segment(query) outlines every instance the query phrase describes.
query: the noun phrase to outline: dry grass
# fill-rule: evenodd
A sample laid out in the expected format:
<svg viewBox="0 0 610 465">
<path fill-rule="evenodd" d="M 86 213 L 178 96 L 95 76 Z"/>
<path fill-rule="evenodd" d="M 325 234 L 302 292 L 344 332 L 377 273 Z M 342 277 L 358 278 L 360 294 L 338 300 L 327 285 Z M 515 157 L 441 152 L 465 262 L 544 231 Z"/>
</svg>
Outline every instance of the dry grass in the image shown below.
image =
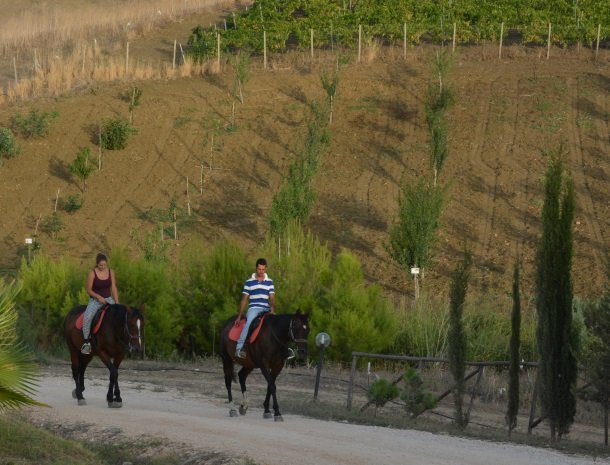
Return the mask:
<svg viewBox="0 0 610 465">
<path fill-rule="evenodd" d="M 30 51 L 38 44 L 43 44 L 46 49 L 62 49 L 66 44 L 86 41 L 100 35 L 109 36 L 126 40 L 150 31 L 163 22 L 174 21 L 193 13 L 236 3 L 228 0 L 136 0 L 119 4 L 110 2 L 81 5 L 75 8 L 44 5 L 36 12 L 27 9 L 15 17 L 8 17 L 0 23 L 0 54 L 11 54 L 17 51 Z"/>
</svg>

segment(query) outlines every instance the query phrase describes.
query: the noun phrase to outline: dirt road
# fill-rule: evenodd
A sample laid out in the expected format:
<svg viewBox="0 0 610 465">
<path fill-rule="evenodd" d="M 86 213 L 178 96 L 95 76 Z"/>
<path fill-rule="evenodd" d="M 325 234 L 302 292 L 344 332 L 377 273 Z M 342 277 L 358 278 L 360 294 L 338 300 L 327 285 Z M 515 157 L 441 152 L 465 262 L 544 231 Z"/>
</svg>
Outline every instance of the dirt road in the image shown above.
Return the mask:
<svg viewBox="0 0 610 465">
<path fill-rule="evenodd" d="M 86 397 L 89 405 L 79 407 L 71 397 L 72 381 L 69 377 L 47 372 L 41 381 L 39 399 L 50 405 L 51 409 L 36 409 L 32 415 L 36 421 L 60 424 L 67 428 L 79 426 L 93 430 L 112 430 L 124 436 L 135 437 L 143 435 L 163 438 L 186 448 L 214 451 L 233 458 L 249 458 L 262 465 L 332 465 L 367 465 L 371 464 L 396 465 L 450 464 L 479 465 L 561 465 L 610 464 L 608 460 L 566 455 L 550 450 L 521 446 L 480 441 L 415 431 L 356 425 L 311 419 L 287 414 L 283 423 L 262 419 L 262 409 L 252 406 L 246 416 L 230 419 L 225 401 L 192 388 L 168 387 L 123 379 L 121 386 L 124 404 L 122 409 L 109 409 L 105 403 L 106 377 L 87 380 Z"/>
</svg>

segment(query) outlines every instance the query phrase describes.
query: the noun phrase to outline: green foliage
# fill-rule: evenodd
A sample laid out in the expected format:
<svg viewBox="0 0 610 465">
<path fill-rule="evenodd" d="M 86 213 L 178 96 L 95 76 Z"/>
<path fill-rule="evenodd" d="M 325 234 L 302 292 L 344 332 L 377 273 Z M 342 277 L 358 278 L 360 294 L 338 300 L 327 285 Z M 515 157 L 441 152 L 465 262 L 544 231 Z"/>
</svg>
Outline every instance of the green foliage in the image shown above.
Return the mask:
<svg viewBox="0 0 610 465">
<path fill-rule="evenodd" d="M 3 158 L 11 158 L 17 156 L 19 153 L 19 149 L 12 131 L 8 128 L 0 127 L 0 165 Z"/>
<path fill-rule="evenodd" d="M 91 162 L 90 158 L 91 154 L 91 150 L 88 147 L 80 149 L 77 153 L 76 158 L 69 164 L 69 168 L 70 172 L 76 176 L 79 180 L 83 182 L 83 193 L 86 189 L 86 182 L 91 174 L 95 169 L 95 165 Z"/>
<path fill-rule="evenodd" d="M 437 402 L 433 394 L 426 390 L 424 384 L 418 371 L 412 367 L 408 367 L 403 376 L 403 380 L 405 385 L 400 396 L 405 403 L 405 408 L 411 417 L 415 418 L 425 411 L 434 408 Z"/>
<path fill-rule="evenodd" d="M 176 344 L 183 329 L 183 321 L 181 309 L 177 301 L 172 280 L 170 266 L 163 262 L 134 259 L 128 256 L 125 249 L 117 248 L 112 251 L 111 263 L 116 276 L 121 302 L 136 307 L 144 306 L 146 347 L 147 354 L 159 356 L 172 354 L 176 349 Z"/>
<path fill-rule="evenodd" d="M 235 89 L 235 93 L 239 98 L 241 103 L 244 104 L 243 90 L 249 78 L 250 56 L 246 53 L 241 51 L 231 57 L 231 61 L 234 71 Z"/>
<path fill-rule="evenodd" d="M 79 210 L 82 206 L 84 201 L 82 196 L 79 194 L 74 194 L 67 197 L 66 201 L 62 203 L 63 210 L 69 213 L 72 213 Z"/>
<path fill-rule="evenodd" d="M 573 318 L 573 289 L 571 273 L 573 253 L 572 225 L 575 205 L 573 185 L 571 179 L 564 171 L 561 148 L 550 156 L 544 183 L 545 196 L 542 212 L 542 234 L 538 247 L 536 261 L 537 268 L 536 281 L 536 305 L 538 317 L 537 339 L 540 358 L 539 375 L 541 379 L 541 399 L 543 414 L 547 416 L 551 430 L 551 441 L 567 433 L 574 419 L 576 404 L 574 393 L 577 375 L 576 349 L 574 345 Z"/>
<path fill-rule="evenodd" d="M 76 264 L 63 258 L 58 261 L 52 260 L 47 256 L 39 252 L 29 267 L 23 259 L 20 270 L 19 275 L 23 287 L 17 301 L 21 327 L 24 340 L 27 344 L 44 350 L 58 347 L 64 344 L 63 329 L 63 320 L 68 311 L 76 305 L 86 303 L 88 298 L 85 292 L 86 271 Z"/>
<path fill-rule="evenodd" d="M 145 231 L 135 230 L 131 232 L 130 237 L 143 255 L 143 258 L 147 261 L 152 261 L 163 262 L 168 260 L 166 254 L 171 243 L 162 240 L 160 230 L 158 233 L 156 230 L 150 231 Z"/>
<path fill-rule="evenodd" d="M 187 48 L 186 52 L 194 61 L 199 63 L 203 61 L 208 57 L 212 55 L 216 52 L 216 32 L 211 30 L 206 30 L 200 25 L 192 29 L 187 42 Z"/>
<path fill-rule="evenodd" d="M 602 404 L 607 410 L 610 406 L 610 291 L 606 291 L 600 300 L 587 306 L 585 310 L 585 320 L 588 331 L 588 335 L 586 347 L 583 358 L 588 369 L 587 371 L 589 380 L 592 384 L 595 390 L 594 398 Z"/>
<path fill-rule="evenodd" d="M 122 94 L 121 98 L 128 103 L 129 107 L 129 112 L 130 116 L 129 119 L 129 123 L 132 124 L 133 122 L 133 112 L 136 107 L 140 105 L 141 101 L 140 100 L 143 92 L 142 89 L 135 85 L 133 85 L 125 92 Z"/>
<path fill-rule="evenodd" d="M 101 140 L 102 148 L 110 150 L 118 150 L 126 148 L 130 136 L 137 133 L 137 129 L 131 127 L 130 123 L 123 119 L 118 117 L 103 120 L 101 132 Z"/>
<path fill-rule="evenodd" d="M 463 259 L 457 266 L 453 273 L 452 278 L 450 294 L 450 319 L 448 339 L 448 348 L 449 368 L 454 382 L 453 393 L 454 399 L 455 421 L 456 425 L 460 428 L 465 428 L 469 422 L 468 415 L 463 413 L 463 396 L 465 389 L 464 379 L 466 364 L 466 335 L 462 318 L 464 305 L 468 286 L 471 260 L 471 256 L 469 252 L 465 252 Z"/>
<path fill-rule="evenodd" d="M 17 113 L 12 119 L 13 129 L 23 137 L 27 139 L 44 137 L 48 134 L 51 121 L 60 115 L 56 112 L 43 112 L 37 109 L 32 109 L 28 115 L 24 117 L 21 113 Z"/>
<path fill-rule="evenodd" d="M 314 178 L 318 170 L 322 155 L 329 142 L 327 109 L 321 108 L 315 103 L 311 106 L 312 116 L 308 123 L 308 130 L 304 146 L 297 154 L 295 160 L 290 164 L 288 176 L 273 198 L 269 220 L 272 235 L 279 235 L 284 231 L 290 221 L 295 220 L 304 225 L 308 219 L 316 197 L 312 184 Z"/>
<path fill-rule="evenodd" d="M 23 350 L 18 341 L 16 332 L 17 316 L 15 309 L 15 302 L 20 289 L 20 284 L 13 282 L 7 285 L 4 280 L 0 278 L 0 411 L 11 408 L 17 408 L 27 405 L 41 405 L 32 398 L 37 378 L 37 368 L 30 354 Z"/>
<path fill-rule="evenodd" d="M 377 408 L 382 407 L 388 402 L 399 396 L 399 388 L 385 379 L 381 378 L 371 384 L 367 392 L 367 397 Z"/>
<path fill-rule="evenodd" d="M 54 212 L 49 215 L 43 218 L 40 225 L 42 230 L 50 235 L 52 239 L 57 239 L 57 234 L 66 227 L 61 217 L 57 212 Z"/>
<path fill-rule="evenodd" d="M 329 116 L 329 124 L 332 123 L 333 117 L 333 112 L 334 102 L 337 92 L 340 79 L 340 73 L 338 67 L 331 72 L 323 69 L 321 76 L 321 82 L 322 86 L 326 92 L 328 98 Z"/>
<path fill-rule="evenodd" d="M 440 219 L 445 199 L 446 189 L 434 185 L 423 176 L 415 186 L 403 181 L 399 200 L 398 219 L 390 230 L 390 238 L 389 251 L 392 258 L 409 274 L 411 267 L 417 266 L 423 268 L 429 264 L 433 254 L 433 247 L 436 240 L 436 234 L 440 224 Z"/>
<path fill-rule="evenodd" d="M 517 424 L 517 417 L 519 405 L 519 373 L 521 360 L 520 353 L 521 312 L 519 267 L 516 263 L 514 270 L 512 291 L 513 305 L 511 317 L 510 361 L 509 372 L 508 403 L 506 418 L 509 433 L 510 434 Z"/>
</svg>

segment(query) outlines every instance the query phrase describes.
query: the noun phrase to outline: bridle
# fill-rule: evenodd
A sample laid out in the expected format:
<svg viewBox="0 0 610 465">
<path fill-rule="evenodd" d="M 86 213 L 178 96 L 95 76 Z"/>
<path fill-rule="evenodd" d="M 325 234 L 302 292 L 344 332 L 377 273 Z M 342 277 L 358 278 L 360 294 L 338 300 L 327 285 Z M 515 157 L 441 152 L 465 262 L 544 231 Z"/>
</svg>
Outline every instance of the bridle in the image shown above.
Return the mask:
<svg viewBox="0 0 610 465">
<path fill-rule="evenodd" d="M 291 340 L 297 344 L 302 343 L 307 344 L 307 339 L 295 338 L 293 329 L 294 317 L 292 317 L 290 322 L 289 329 L 289 333 Z"/>
<path fill-rule="evenodd" d="M 124 331 L 127 336 L 128 341 L 127 346 L 129 353 L 133 351 L 134 347 L 132 344 L 132 340 L 138 340 L 138 346 L 142 347 L 143 342 L 144 338 L 141 332 L 141 318 L 138 318 L 136 322 L 137 330 L 137 334 L 131 334 L 129 327 L 129 313 L 126 307 L 125 309 L 125 320 Z"/>
</svg>

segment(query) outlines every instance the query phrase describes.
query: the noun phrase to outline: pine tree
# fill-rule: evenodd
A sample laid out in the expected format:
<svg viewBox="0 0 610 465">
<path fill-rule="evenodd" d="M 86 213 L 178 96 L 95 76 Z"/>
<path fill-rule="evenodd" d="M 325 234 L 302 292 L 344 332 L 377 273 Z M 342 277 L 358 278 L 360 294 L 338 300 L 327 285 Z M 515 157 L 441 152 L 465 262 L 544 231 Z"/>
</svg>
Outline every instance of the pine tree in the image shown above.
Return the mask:
<svg viewBox="0 0 610 465">
<path fill-rule="evenodd" d="M 510 360 L 508 396 L 508 407 L 506 417 L 509 435 L 516 426 L 519 403 L 519 379 L 520 357 L 520 333 L 521 325 L 520 290 L 519 265 L 516 264 L 514 270 L 512 291 L 513 303 L 511 318 Z"/>
<path fill-rule="evenodd" d="M 542 414 L 549 420 L 552 442 L 567 433 L 574 419 L 576 404 L 574 393 L 577 375 L 577 364 L 571 339 L 572 329 L 572 310 L 573 290 L 571 273 L 573 250 L 572 225 L 574 210 L 574 192 L 570 177 L 564 173 L 560 149 L 557 153 L 551 154 L 544 182 L 545 197 L 542 212 L 542 235 L 537 252 L 536 305 L 538 317 L 537 337 L 540 361 L 539 370 L 540 377 Z"/>
<path fill-rule="evenodd" d="M 453 390 L 454 401 L 455 421 L 457 426 L 462 429 L 466 427 L 469 420 L 467 414 L 463 414 L 463 396 L 465 389 L 465 384 L 464 379 L 466 364 L 466 339 L 464 325 L 462 317 L 464 304 L 468 286 L 469 278 L 469 272 L 471 261 L 471 254 L 466 251 L 462 260 L 457 266 L 453 273 L 450 294 L 450 315 L 449 340 L 449 368 L 455 384 Z"/>
</svg>

